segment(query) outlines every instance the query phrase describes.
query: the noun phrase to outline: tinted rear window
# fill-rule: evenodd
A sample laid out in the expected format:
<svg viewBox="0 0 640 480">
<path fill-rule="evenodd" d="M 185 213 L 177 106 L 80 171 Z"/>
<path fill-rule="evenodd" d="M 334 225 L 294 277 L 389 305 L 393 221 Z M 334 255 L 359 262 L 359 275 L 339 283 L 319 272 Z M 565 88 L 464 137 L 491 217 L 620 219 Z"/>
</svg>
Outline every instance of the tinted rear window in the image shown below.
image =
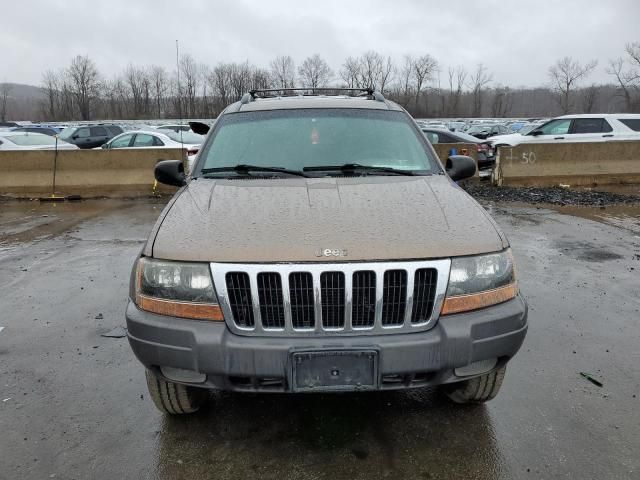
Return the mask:
<svg viewBox="0 0 640 480">
<path fill-rule="evenodd" d="M 113 136 L 120 135 L 118 134 L 123 133 L 123 129 L 117 126 L 108 126 L 106 127 L 109 132 L 110 135 Z"/>
<path fill-rule="evenodd" d="M 640 119 L 619 119 L 619 121 L 632 130 L 640 132 Z"/>
</svg>

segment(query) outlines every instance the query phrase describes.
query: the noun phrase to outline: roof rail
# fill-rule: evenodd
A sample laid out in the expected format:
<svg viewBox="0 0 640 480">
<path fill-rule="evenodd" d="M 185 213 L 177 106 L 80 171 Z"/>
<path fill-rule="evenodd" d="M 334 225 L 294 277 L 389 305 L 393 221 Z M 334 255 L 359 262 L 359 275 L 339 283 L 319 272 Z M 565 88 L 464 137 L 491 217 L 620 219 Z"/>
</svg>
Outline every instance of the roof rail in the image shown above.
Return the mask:
<svg viewBox="0 0 640 480">
<path fill-rule="evenodd" d="M 384 102 L 385 98 L 382 94 L 371 87 L 367 88 L 350 88 L 322 87 L 318 88 L 308 87 L 304 88 L 285 88 L 263 89 L 253 89 L 243 95 L 241 99 L 241 104 L 245 104 L 253 101 L 257 98 L 261 98 L 281 96 L 277 93 L 308 92 L 313 92 L 311 93 L 298 93 L 298 95 L 307 96 L 312 96 L 318 94 L 315 92 L 359 92 L 359 96 L 367 96 L 374 100 Z"/>
</svg>

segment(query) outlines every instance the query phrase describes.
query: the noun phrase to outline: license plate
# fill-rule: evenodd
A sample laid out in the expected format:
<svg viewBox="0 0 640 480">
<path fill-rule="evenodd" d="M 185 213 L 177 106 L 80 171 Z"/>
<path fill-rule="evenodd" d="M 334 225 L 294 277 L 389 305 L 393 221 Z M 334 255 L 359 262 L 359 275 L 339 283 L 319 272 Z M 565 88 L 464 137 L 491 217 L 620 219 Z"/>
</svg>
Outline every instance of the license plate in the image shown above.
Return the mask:
<svg viewBox="0 0 640 480">
<path fill-rule="evenodd" d="M 374 350 L 364 351 L 327 351 L 295 352 L 291 354 L 292 372 L 292 385 L 294 391 L 348 391 L 377 389 L 378 383 L 378 352 Z"/>
</svg>

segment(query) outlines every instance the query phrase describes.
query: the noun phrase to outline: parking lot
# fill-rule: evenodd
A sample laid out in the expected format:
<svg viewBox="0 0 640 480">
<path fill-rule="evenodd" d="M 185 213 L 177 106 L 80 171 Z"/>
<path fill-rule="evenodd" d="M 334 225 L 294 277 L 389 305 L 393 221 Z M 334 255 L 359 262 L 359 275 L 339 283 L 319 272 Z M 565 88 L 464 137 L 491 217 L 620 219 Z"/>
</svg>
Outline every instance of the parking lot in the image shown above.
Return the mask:
<svg viewBox="0 0 640 480">
<path fill-rule="evenodd" d="M 131 264 L 166 200 L 119 201 L 99 200 L 74 203 L 1 202 L 0 214 L 0 328 L 0 468 L 3 478 L 161 478 L 364 478 L 636 478 L 640 473 L 640 379 L 637 366 L 640 361 L 638 320 L 640 316 L 640 208 L 626 206 L 620 217 L 609 217 L 606 209 L 577 211 L 595 221 L 541 207 L 485 204 L 511 239 L 518 262 L 520 286 L 530 305 L 530 329 L 523 348 L 510 364 L 501 394 L 486 406 L 458 407 L 443 400 L 436 392 L 421 390 L 399 393 L 315 395 L 213 394 L 208 410 L 185 419 L 161 416 L 148 398 L 143 371 L 124 339 L 100 336 L 123 325 Z M 600 388 L 579 375 L 585 371 L 604 384 Z"/>
</svg>

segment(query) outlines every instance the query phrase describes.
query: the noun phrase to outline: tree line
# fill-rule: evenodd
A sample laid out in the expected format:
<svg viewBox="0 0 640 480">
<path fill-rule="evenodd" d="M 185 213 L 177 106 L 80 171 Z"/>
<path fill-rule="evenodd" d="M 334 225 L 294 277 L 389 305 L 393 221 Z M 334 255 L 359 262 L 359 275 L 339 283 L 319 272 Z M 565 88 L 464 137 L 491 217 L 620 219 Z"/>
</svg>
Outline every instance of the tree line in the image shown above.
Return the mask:
<svg viewBox="0 0 640 480">
<path fill-rule="evenodd" d="M 93 60 L 87 56 L 75 56 L 67 67 L 56 70 L 47 70 L 42 76 L 43 101 L 27 110 L 33 120 L 59 121 L 113 119 L 214 118 L 229 104 L 251 89 L 319 88 L 324 87 L 375 88 L 389 98 L 399 103 L 416 117 L 526 117 L 553 116 L 561 114 L 615 111 L 640 112 L 640 42 L 627 44 L 623 55 L 610 61 L 605 70 L 613 81 L 605 85 L 588 82 L 588 78 L 598 66 L 596 60 L 582 64 L 568 56 L 560 59 L 548 69 L 549 84 L 538 88 L 514 88 L 500 84 L 482 62 L 471 67 L 464 65 L 446 66 L 429 54 L 419 56 L 405 55 L 399 60 L 373 51 L 346 58 L 338 70 L 334 71 L 320 55 L 315 54 L 304 59 L 298 66 L 290 56 L 277 56 L 264 68 L 247 62 L 219 63 L 213 66 L 198 62 L 190 55 L 181 55 L 173 72 L 159 65 L 129 65 L 120 73 L 110 78 L 101 74 Z M 3 120 L 7 116 L 11 91 L 6 84 L 0 84 L 0 113 Z"/>
</svg>

